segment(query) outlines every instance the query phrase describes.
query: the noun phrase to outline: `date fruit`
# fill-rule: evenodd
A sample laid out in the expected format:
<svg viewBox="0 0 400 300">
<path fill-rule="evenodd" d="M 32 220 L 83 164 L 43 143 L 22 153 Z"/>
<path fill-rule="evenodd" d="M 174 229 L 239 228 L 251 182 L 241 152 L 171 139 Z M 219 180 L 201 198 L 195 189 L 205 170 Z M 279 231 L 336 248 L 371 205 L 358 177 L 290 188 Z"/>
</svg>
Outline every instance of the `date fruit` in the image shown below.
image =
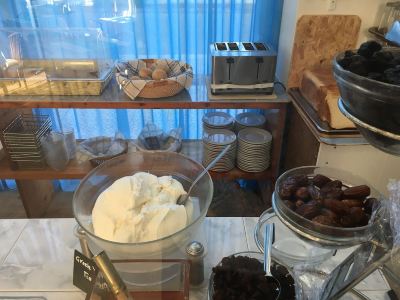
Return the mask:
<svg viewBox="0 0 400 300">
<path fill-rule="evenodd" d="M 323 188 L 321 191 L 321 198 L 326 199 L 341 200 L 343 197 L 343 190 L 342 192 L 341 188 L 331 188 L 327 189 Z"/>
<path fill-rule="evenodd" d="M 293 202 L 288 200 L 284 200 L 283 202 L 284 202 L 286 206 L 292 210 L 295 210 L 296 208 L 295 202 L 294 204 Z"/>
<path fill-rule="evenodd" d="M 301 187 L 299 188 L 298 188 L 295 194 L 296 198 L 300 199 L 304 201 L 305 201 L 309 200 L 310 196 L 309 192 L 307 187 Z"/>
<path fill-rule="evenodd" d="M 363 205 L 363 200 L 357 199 L 345 199 L 340 202 L 342 202 L 346 204 L 349 208 L 354 207 L 363 207 L 364 203 Z"/>
<path fill-rule="evenodd" d="M 326 208 L 322 208 L 321 211 L 321 215 L 329 217 L 335 220 L 339 219 L 338 218 L 337 214 L 330 210 Z"/>
<path fill-rule="evenodd" d="M 370 188 L 366 185 L 362 185 L 346 188 L 340 180 L 333 180 L 321 174 L 318 174 L 313 177 L 302 175 L 296 175 L 288 177 L 279 187 L 279 194 L 287 207 L 303 217 L 312 221 L 313 223 L 336 227 L 355 227 L 364 226 L 368 224 L 370 217 L 378 202 L 376 198 L 367 198 L 370 194 Z"/>
<path fill-rule="evenodd" d="M 308 192 L 311 198 L 311 199 L 316 201 L 321 200 L 321 197 L 319 189 L 318 190 L 315 186 L 311 185 L 309 186 L 308 187 Z"/>
<path fill-rule="evenodd" d="M 295 175 L 288 177 L 282 184 L 279 189 L 279 194 L 282 199 L 289 200 L 294 194 L 299 187 L 306 186 L 308 185 L 308 180 L 307 176 L 303 175 Z"/>
<path fill-rule="evenodd" d="M 294 175 L 289 177 L 288 176 L 288 180 L 292 182 L 298 187 L 307 186 L 309 183 L 308 177 L 305 175 Z"/>
<path fill-rule="evenodd" d="M 325 184 L 321 189 L 322 190 L 339 189 L 337 188 L 341 189 L 342 187 L 342 182 L 339 180 L 334 180 L 332 181 L 331 181 Z"/>
<path fill-rule="evenodd" d="M 344 198 L 349 199 L 362 199 L 362 200 L 369 196 L 371 191 L 369 187 L 366 185 L 361 185 L 359 186 L 355 186 L 348 188 L 343 191 L 343 194 Z"/>
<path fill-rule="evenodd" d="M 313 185 L 318 186 L 316 187 L 321 188 L 326 184 L 332 181 L 331 179 L 323 175 L 319 174 L 317 174 L 311 181 Z"/>
<path fill-rule="evenodd" d="M 292 195 L 296 189 L 296 186 L 285 183 L 280 187 L 279 191 L 279 195 L 281 199 L 285 199 L 287 200 L 291 198 L 292 196 Z"/>
<path fill-rule="evenodd" d="M 339 225 L 335 220 L 328 216 L 322 215 L 318 215 L 312 219 L 312 222 L 317 223 L 323 225 L 331 226 L 336 227 Z"/>
<path fill-rule="evenodd" d="M 323 203 L 325 207 L 329 209 L 335 213 L 339 215 L 345 215 L 349 213 L 350 212 L 350 208 L 345 204 L 341 201 L 332 199 L 324 199 Z"/>
<path fill-rule="evenodd" d="M 317 202 L 311 201 L 310 202 L 301 206 L 296 209 L 296 213 L 297 213 L 303 217 L 310 220 L 319 215 L 320 211 L 320 204 L 319 206 Z"/>
<path fill-rule="evenodd" d="M 357 227 L 362 226 L 361 224 L 365 223 L 365 219 L 367 219 L 368 218 L 361 207 L 354 207 L 350 209 L 350 213 L 347 215 L 341 217 L 340 222 L 344 227 Z"/>
</svg>

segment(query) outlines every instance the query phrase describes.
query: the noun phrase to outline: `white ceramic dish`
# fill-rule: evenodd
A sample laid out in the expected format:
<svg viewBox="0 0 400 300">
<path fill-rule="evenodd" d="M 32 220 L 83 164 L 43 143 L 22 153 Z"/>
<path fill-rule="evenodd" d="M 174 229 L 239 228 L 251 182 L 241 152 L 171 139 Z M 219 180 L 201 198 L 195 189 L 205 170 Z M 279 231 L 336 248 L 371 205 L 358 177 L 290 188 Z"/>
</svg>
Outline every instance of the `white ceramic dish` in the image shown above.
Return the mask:
<svg viewBox="0 0 400 300">
<path fill-rule="evenodd" d="M 241 130 L 238 134 L 238 138 L 239 140 L 249 144 L 263 144 L 270 143 L 272 140 L 272 136 L 268 131 L 258 128 L 248 128 Z"/>
<path fill-rule="evenodd" d="M 244 112 L 246 113 L 241 113 L 236 116 L 235 119 L 237 123 L 245 127 L 257 127 L 262 126 L 265 124 L 266 120 L 265 116 L 262 115 L 257 113 L 249 112 Z"/>
<path fill-rule="evenodd" d="M 227 113 L 223 112 L 217 112 L 209 112 L 204 115 L 202 119 L 203 123 L 207 126 L 211 128 L 223 128 L 231 126 L 234 124 L 234 118 Z"/>
<path fill-rule="evenodd" d="M 203 139 L 203 143 L 208 144 L 211 146 L 214 145 L 225 145 L 231 144 L 236 141 L 236 135 L 232 131 L 224 129 L 219 129 L 208 133 L 204 134 Z"/>
</svg>

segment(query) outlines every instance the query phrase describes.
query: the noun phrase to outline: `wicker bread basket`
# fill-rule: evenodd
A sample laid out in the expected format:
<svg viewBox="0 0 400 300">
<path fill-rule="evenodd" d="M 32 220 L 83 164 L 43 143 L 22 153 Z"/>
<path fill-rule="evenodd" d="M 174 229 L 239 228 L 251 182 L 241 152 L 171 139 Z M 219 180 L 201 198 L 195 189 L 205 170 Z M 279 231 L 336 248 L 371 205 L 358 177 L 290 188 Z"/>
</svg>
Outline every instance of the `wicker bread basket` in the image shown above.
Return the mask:
<svg viewBox="0 0 400 300">
<path fill-rule="evenodd" d="M 146 83 L 146 85 L 141 91 L 138 96 L 138 97 L 149 98 L 156 98 L 169 97 L 177 94 L 182 91 L 184 87 L 175 81 L 170 80 L 166 79 L 167 80 L 158 81 L 154 81 Z"/>
<path fill-rule="evenodd" d="M 186 87 L 178 81 L 178 77 L 190 77 L 190 83 L 193 75 L 191 66 L 177 61 L 167 60 L 179 65 L 174 67 L 180 71 L 179 75 L 171 69 L 170 72 L 173 76 L 169 78 L 157 81 L 153 80 L 142 80 L 144 79 L 136 80 L 131 78 L 138 75 L 139 68 L 134 70 L 130 69 L 128 75 L 125 75 L 123 71 L 123 65 L 127 63 L 120 63 L 116 77 L 118 82 L 129 97 L 133 99 L 137 97 L 148 98 L 158 98 L 174 96 L 183 90 Z M 141 62 L 144 62 L 143 66 L 150 68 L 160 60 L 155 59 L 142 59 Z M 144 87 L 137 93 L 138 89 L 136 83 L 142 82 L 146 81 Z"/>
</svg>

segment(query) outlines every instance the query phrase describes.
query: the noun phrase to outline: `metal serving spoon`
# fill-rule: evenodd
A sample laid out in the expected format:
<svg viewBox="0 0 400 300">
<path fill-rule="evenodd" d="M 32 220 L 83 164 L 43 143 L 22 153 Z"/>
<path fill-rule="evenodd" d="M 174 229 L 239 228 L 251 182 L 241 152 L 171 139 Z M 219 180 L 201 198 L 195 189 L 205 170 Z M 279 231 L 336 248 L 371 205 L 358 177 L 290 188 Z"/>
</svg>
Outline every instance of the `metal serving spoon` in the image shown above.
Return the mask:
<svg viewBox="0 0 400 300">
<path fill-rule="evenodd" d="M 228 145 L 225 149 L 221 151 L 214 160 L 210 162 L 210 163 L 198 176 L 193 182 L 190 187 L 187 193 L 187 194 L 182 195 L 178 198 L 177 203 L 179 205 L 184 205 L 189 197 L 191 193 L 192 189 L 197 183 L 213 166 L 221 159 L 223 155 L 225 155 L 228 150 L 230 149 L 231 145 Z"/>
<path fill-rule="evenodd" d="M 278 300 L 281 292 L 281 286 L 279 281 L 274 277 L 273 276 L 271 272 L 271 251 L 274 232 L 274 223 L 269 223 L 271 224 L 266 224 L 265 230 L 264 249 L 264 270 L 266 274 L 265 275 L 270 283 L 277 286 L 278 294 L 276 298 Z"/>
</svg>

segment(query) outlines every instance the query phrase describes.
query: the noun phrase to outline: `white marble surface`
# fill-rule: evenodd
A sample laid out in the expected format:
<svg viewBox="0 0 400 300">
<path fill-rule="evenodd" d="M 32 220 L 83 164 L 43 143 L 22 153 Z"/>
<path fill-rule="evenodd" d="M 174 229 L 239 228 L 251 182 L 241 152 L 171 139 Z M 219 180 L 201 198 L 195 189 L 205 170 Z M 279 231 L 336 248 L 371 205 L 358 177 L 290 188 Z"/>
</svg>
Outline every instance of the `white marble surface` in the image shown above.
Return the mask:
<svg viewBox="0 0 400 300">
<path fill-rule="evenodd" d="M 48 299 L 84 299 L 84 294 L 72 285 L 73 249 L 80 249 L 79 243 L 74 235 L 75 219 L 31 219 L 29 220 L 0 220 L 0 271 L 0 297 L 23 297 L 42 296 Z M 208 251 L 205 261 L 205 275 L 207 279 L 212 267 L 218 263 L 221 258 L 230 254 L 249 250 L 258 251 L 253 238 L 253 233 L 257 218 L 206 218 L 204 229 Z M 388 299 L 385 293 L 389 288 L 384 278 L 380 272 L 376 272 L 356 287 L 371 300 L 379 300 Z M 190 299 L 207 299 L 207 280 L 204 285 L 196 289 L 191 290 Z M 342 300 L 350 300 L 358 298 L 348 294 Z M 334 259 L 340 260 L 345 257 L 346 253 L 339 255 Z"/>
<path fill-rule="evenodd" d="M 76 291 L 76 289 L 72 284 L 73 253 L 74 249 L 79 249 L 79 243 L 73 234 L 75 223 L 72 219 L 33 219 L 28 221 L 18 239 L 5 259 L 0 267 L 0 291 L 13 291 L 17 290 L 24 291 Z"/>
<path fill-rule="evenodd" d="M 20 236 L 24 228 L 28 222 L 28 220 L 5 220 L 0 223 L 0 237 L 1 241 L 0 254 L 0 263 L 3 263 L 5 259 L 16 242 Z"/>
</svg>

